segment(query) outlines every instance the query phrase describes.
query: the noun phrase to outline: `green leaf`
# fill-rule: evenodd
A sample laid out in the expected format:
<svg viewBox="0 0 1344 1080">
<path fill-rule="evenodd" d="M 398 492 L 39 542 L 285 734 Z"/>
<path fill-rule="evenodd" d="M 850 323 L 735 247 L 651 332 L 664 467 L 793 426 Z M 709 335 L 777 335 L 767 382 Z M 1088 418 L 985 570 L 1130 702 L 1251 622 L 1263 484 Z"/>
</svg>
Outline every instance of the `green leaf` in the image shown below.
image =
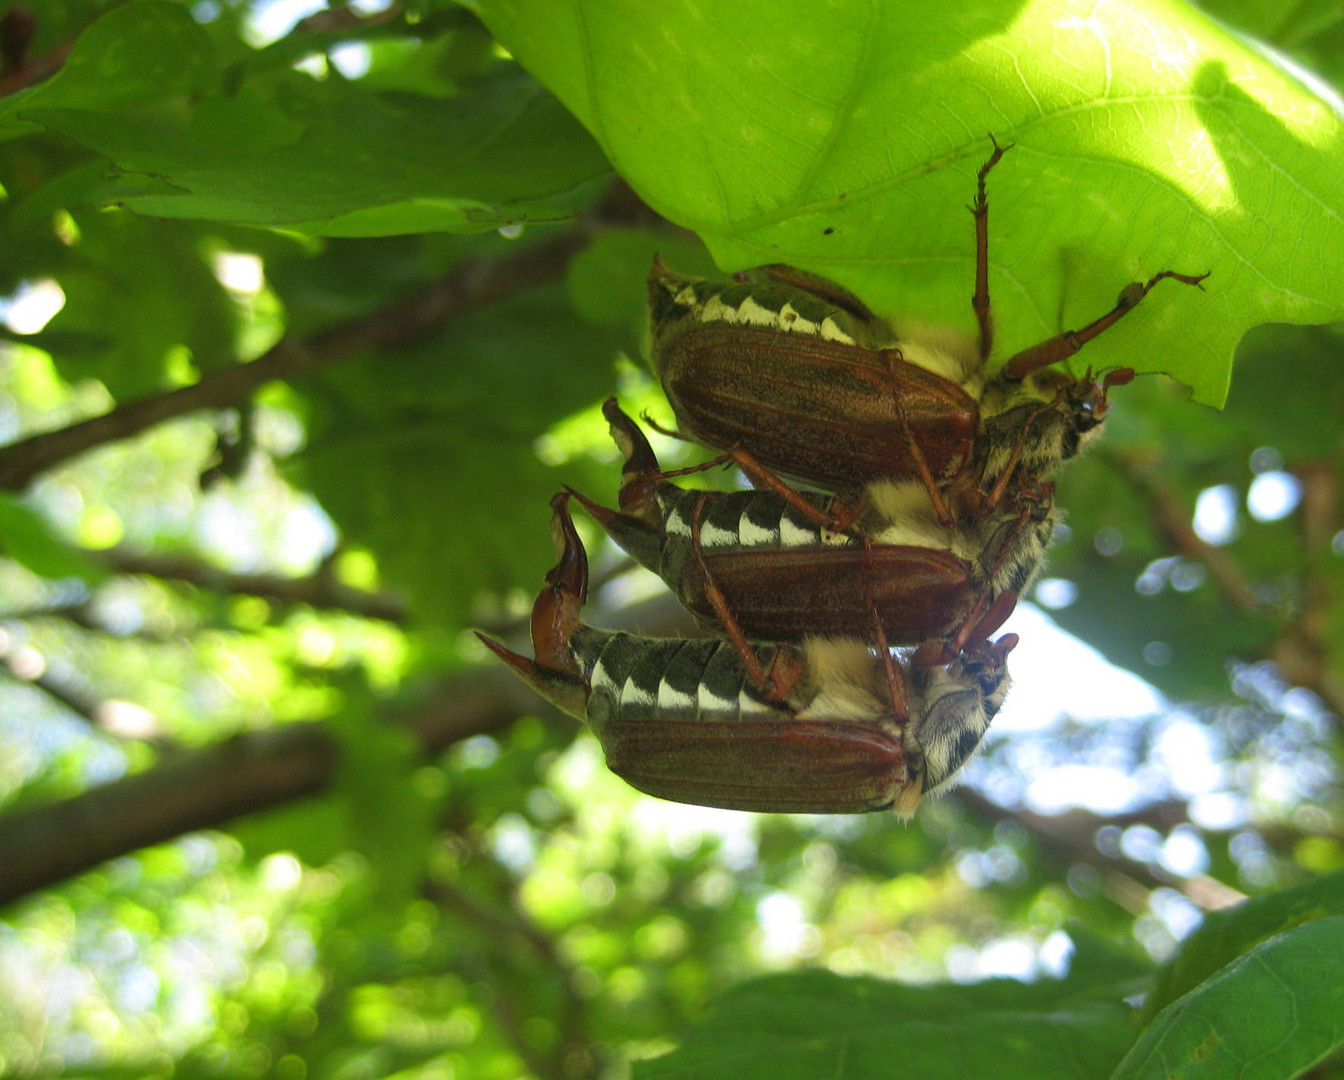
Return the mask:
<svg viewBox="0 0 1344 1080">
<path fill-rule="evenodd" d="M 110 159 L 121 172 L 87 188 L 87 205 L 121 205 L 144 215 L 275 226 L 314 235 L 373 236 L 433 231 L 480 232 L 508 223 L 552 221 L 574 217 L 586 198 L 582 185 L 608 171 L 602 155 L 572 117 L 548 94 L 514 69 L 479 83 L 465 96 L 446 100 L 397 92 L 372 93 L 356 84 L 320 83 L 294 71 L 278 71 L 272 79 L 250 81 L 237 94 L 211 94 L 195 104 L 184 121 L 112 114 L 103 109 L 32 108 L 23 115 Z"/>
<path fill-rule="evenodd" d="M 664 1057 L 636 1065 L 636 1079 L 676 1078 L 680 1080 L 815 1080 L 819 1077 L 869 1078 L 916 1077 L 931 1080 L 985 1077 L 1047 1080 L 1097 1077 L 1123 1055 L 1133 1036 L 1124 1005 L 1077 999 L 1067 981 L 1024 984 L 1006 979 L 967 986 L 908 986 L 869 979 L 845 979 L 820 970 L 756 980 L 739 986 L 723 996 L 712 1016 L 693 1031 L 681 1048 Z"/>
<path fill-rule="evenodd" d="M 107 576 L 105 569 L 59 537 L 39 513 L 8 494 L 0 493 L 0 550 L 39 576 L 49 579 L 78 578 L 90 583 L 101 581 Z"/>
<path fill-rule="evenodd" d="M 571 301 L 577 314 L 587 322 L 596 325 L 622 325 L 643 328 L 648 324 L 647 294 L 644 285 L 655 253 L 660 253 L 667 262 L 688 273 L 709 274 L 714 270 L 706 258 L 702 247 L 662 235 L 640 232 L 611 231 L 598 236 L 571 260 L 567 272 Z"/>
<path fill-rule="evenodd" d="M 1323 459 L 1337 452 L 1340 416 L 1344 414 L 1344 327 L 1298 327 L 1275 325 L 1259 328 L 1246 338 L 1237 354 L 1237 380 L 1228 402 L 1228 421 L 1248 427 L 1249 446 L 1272 445 L 1291 460 Z"/>
<path fill-rule="evenodd" d="M 1185 940 L 1180 950 L 1158 974 L 1144 1009 L 1145 1016 L 1151 1018 L 1253 947 L 1268 938 L 1310 921 L 1344 916 L 1344 871 L 1294 887 L 1251 899 L 1234 907 L 1208 913 L 1200 927 Z"/>
<path fill-rule="evenodd" d="M 42 331 L 26 340 L 50 352 L 62 376 L 73 382 L 83 378 L 97 377 L 119 401 L 142 397 L 163 389 L 173 352 L 185 346 L 197 371 L 217 370 L 233 361 L 238 309 L 216 277 L 195 226 L 172 222 L 151 221 L 125 214 L 80 214 L 81 241 L 60 280 L 66 298 L 63 306 Z"/>
<path fill-rule="evenodd" d="M 40 129 L 25 114 L 33 108 L 87 108 L 112 113 L 129 106 L 167 100 L 194 92 L 205 84 L 215 65 L 210 39 L 182 5 L 161 0 L 144 0 L 112 8 L 82 33 L 62 66 L 52 78 L 0 100 L 0 140 L 14 138 Z"/>
<path fill-rule="evenodd" d="M 255 862 L 277 852 L 291 853 L 309 866 L 322 866 L 351 847 L 347 832 L 350 816 L 340 791 L 288 804 L 259 813 L 249 814 L 230 823 L 226 831 L 242 845 L 248 859 Z"/>
<path fill-rule="evenodd" d="M 1076 919 L 1068 923 L 1067 932 L 1073 944 L 1073 952 L 1069 962 L 1067 984 L 1075 992 L 1080 993 L 1094 988 L 1103 993 L 1112 988 L 1152 977 L 1153 963 L 1145 957 L 1141 958 L 1136 948 L 1123 948 L 1114 938 Z"/>
<path fill-rule="evenodd" d="M 611 392 L 615 357 L 624 337 L 619 331 L 585 326 L 571 315 L 563 285 L 557 284 L 472 313 L 421 344 L 368 362 L 343 364 L 309 390 L 318 409 L 309 445 L 298 462 L 305 480 L 347 537 L 374 550 L 388 582 L 402 590 L 419 615 L 445 626 L 467 625 L 472 601 L 484 591 L 537 587 L 554 554 L 548 538 L 549 499 L 571 475 L 540 468 L 533 444 L 553 424 Z"/>
<path fill-rule="evenodd" d="M 1344 980 L 1340 975 L 1340 959 L 1344 954 L 1344 916 L 1317 921 L 1266 940 L 1164 1010 L 1143 1032 L 1136 1044 L 1112 1076 L 1112 1080 L 1180 1080 L 1187 1077 L 1203 1080 L 1282 1080 L 1295 1077 L 1344 1044 Z"/>
<path fill-rule="evenodd" d="M 1232 350 L 1246 329 L 1264 321 L 1325 322 L 1344 318 L 1344 131 L 1336 109 L 1271 59 L 1191 7 L 1171 0 L 1120 0 L 1099 7 L 1084 0 L 993 0 L 937 7 L 839 0 L 820 11 L 802 0 L 758 0 L 705 8 L 597 0 L 561 5 L 545 0 L 482 0 L 483 18 L 514 56 L 555 92 L 591 130 L 617 169 L 657 211 L 700 234 L 725 270 L 783 260 L 824 274 L 848 286 L 879 312 L 972 329 L 973 229 L 966 209 L 990 147 L 986 132 L 1015 147 L 990 176 L 990 285 L 1002 357 L 1103 314 L 1125 284 L 1165 269 L 1211 273 L 1204 293 L 1166 282 L 1138 310 L 1086 348 L 1086 363 L 1172 373 L 1209 404 L 1225 400 Z"/>
</svg>

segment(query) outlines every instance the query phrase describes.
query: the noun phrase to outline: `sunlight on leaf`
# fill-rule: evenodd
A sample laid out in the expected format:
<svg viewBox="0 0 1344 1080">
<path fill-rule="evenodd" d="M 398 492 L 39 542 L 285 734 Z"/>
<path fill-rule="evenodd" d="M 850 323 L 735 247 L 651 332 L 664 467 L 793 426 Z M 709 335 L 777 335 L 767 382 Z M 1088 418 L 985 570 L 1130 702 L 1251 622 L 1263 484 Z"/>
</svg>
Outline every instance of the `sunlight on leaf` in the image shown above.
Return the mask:
<svg viewBox="0 0 1344 1080">
<path fill-rule="evenodd" d="M 1168 372 L 1194 388 L 1197 400 L 1219 405 L 1226 396 L 1232 348 L 1249 327 L 1265 321 L 1323 322 L 1344 317 L 1344 137 L 1337 103 L 1189 6 L 1152 0 L 1094 5 L 1075 0 L 989 1 L 947 9 L 848 2 L 817 9 L 801 3 L 660 6 L 515 0 L 481 5 L 498 38 L 581 118 L 628 181 L 663 215 L 699 232 L 724 270 L 782 261 L 814 269 L 847 285 L 881 312 L 970 327 L 973 241 L 965 206 L 974 194 L 974 171 L 989 155 L 988 133 L 1016 147 L 991 177 L 991 284 L 1002 355 L 1103 314 L 1124 284 L 1169 268 L 1211 274 L 1205 295 L 1169 288 L 1086 349 L 1086 363 Z"/>
</svg>

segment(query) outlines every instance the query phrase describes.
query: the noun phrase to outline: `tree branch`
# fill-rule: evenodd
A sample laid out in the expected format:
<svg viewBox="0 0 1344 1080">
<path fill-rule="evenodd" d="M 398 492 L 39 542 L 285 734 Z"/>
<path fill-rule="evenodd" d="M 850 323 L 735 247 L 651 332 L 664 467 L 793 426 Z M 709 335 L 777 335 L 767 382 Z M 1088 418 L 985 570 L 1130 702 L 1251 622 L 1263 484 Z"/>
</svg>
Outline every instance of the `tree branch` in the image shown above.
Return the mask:
<svg viewBox="0 0 1344 1080">
<path fill-rule="evenodd" d="M 1085 863 L 1099 872 L 1113 900 L 1136 915 L 1146 908 L 1146 893 L 1160 886 L 1178 890 L 1204 911 L 1219 908 L 1245 900 L 1244 894 L 1207 875 L 1178 876 L 1150 864 L 1121 855 L 1107 856 L 1097 847 L 1095 839 L 1099 829 L 1108 826 L 1123 828 L 1135 824 L 1146 824 L 1162 832 L 1189 820 L 1182 803 L 1165 803 L 1130 814 L 1102 816 L 1077 808 L 1058 815 L 1041 815 L 1028 810 L 1013 810 L 1000 806 L 973 789 L 956 789 L 955 798 L 980 820 L 993 822 L 1012 820 L 1027 829 L 1046 852 L 1062 864 Z M 1144 902 L 1134 909 L 1139 898 Z"/>
<path fill-rule="evenodd" d="M 289 577 L 267 574 L 236 574 L 210 565 L 202 560 L 177 556 L 143 555 L 120 549 L 100 553 L 102 561 L 116 573 L 147 576 L 183 582 L 220 594 L 254 596 L 282 605 L 305 604 L 317 609 L 341 611 L 360 617 L 402 624 L 407 620 L 407 612 L 399 600 L 387 593 L 374 593 L 349 587 L 339 582 L 325 566 L 313 574 L 303 577 Z"/>
<path fill-rule="evenodd" d="M 1344 725 L 1344 683 L 1332 668 L 1329 619 L 1331 593 L 1321 567 L 1338 519 L 1336 470 L 1333 466 L 1305 465 L 1296 470 L 1303 487 L 1303 552 L 1305 605 L 1291 623 L 1285 623 L 1268 653 L 1288 681 L 1316 693 Z M 1145 501 L 1155 526 L 1171 547 L 1185 557 L 1203 564 L 1230 604 L 1241 614 L 1264 617 L 1268 613 L 1238 561 L 1228 552 L 1205 542 L 1193 531 L 1190 512 L 1161 480 L 1154 463 L 1109 453 L 1110 459 Z"/>
<path fill-rule="evenodd" d="M 152 426 L 199 410 L 239 405 L 267 382 L 299 378 L 337 361 L 365 351 L 407 344 L 435 327 L 470 310 L 561 277 L 571 258 L 589 242 L 596 225 L 589 223 L 577 225 L 492 263 L 467 261 L 446 278 L 407 299 L 316 334 L 302 342 L 286 337 L 256 360 L 205 375 L 195 384 L 123 405 L 110 412 L 58 430 L 36 435 L 0 449 L 0 490 L 22 491 L 40 474 L 88 450 L 138 434 Z"/>
<path fill-rule="evenodd" d="M 95 697 L 61 665 L 53 665 L 49 659 L 32 646 L 13 640 L 12 636 L 0 630 L 0 670 L 16 682 L 42 692 L 68 712 L 78 717 L 91 728 L 116 739 L 133 740 L 167 748 L 171 744 L 160 732 L 156 718 L 146 710 L 125 702 Z"/>
<path fill-rule="evenodd" d="M 20 810 L 0 817 L 0 906 L 95 867 L 100 863 L 199 829 L 223 827 L 236 818 L 324 792 L 334 779 L 338 747 L 323 721 L 305 721 L 238 735 L 211 747 L 168 754 L 154 767 L 57 803 Z M 541 715 L 557 723 L 575 723 L 544 703 L 501 665 L 493 664 L 449 684 L 417 712 L 395 720 L 416 735 L 425 754 L 433 755 L 464 738 L 503 731 L 522 715 Z M 609 621 L 617 628 L 638 628 L 644 633 L 694 635 L 689 619 L 669 595 L 622 610 Z"/>
<path fill-rule="evenodd" d="M 1227 599 L 1237 611 L 1244 615 L 1262 615 L 1265 611 L 1238 562 L 1227 552 L 1206 542 L 1196 534 L 1191 524 L 1192 513 L 1160 478 L 1159 469 L 1152 463 L 1141 462 L 1133 457 L 1111 453 L 1105 456 L 1117 465 L 1123 476 L 1145 501 L 1155 527 L 1173 549 L 1184 557 L 1204 565 Z"/>
<path fill-rule="evenodd" d="M 317 793 L 329 784 L 336 759 L 336 745 L 320 722 L 307 722 L 241 735 L 205 749 L 169 755 L 151 769 L 51 805 L 21 810 L 0 819 L 0 905 L 88 870 L 105 861 L 195 830 L 219 825 L 245 813 Z"/>
</svg>

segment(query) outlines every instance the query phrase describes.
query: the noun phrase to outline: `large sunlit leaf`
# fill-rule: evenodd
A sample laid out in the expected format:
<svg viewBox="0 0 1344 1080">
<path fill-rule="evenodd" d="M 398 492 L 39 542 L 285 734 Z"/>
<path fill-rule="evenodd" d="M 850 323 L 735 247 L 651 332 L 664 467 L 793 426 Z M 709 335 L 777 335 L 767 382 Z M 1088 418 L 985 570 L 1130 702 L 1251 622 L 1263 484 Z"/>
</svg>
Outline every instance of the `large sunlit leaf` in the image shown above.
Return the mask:
<svg viewBox="0 0 1344 1080">
<path fill-rule="evenodd" d="M 990 153 L 988 133 L 1015 146 L 990 177 L 991 288 L 1002 356 L 1108 311 L 1122 285 L 1166 269 L 1211 273 L 1204 293 L 1166 283 L 1136 313 L 1086 350 L 1088 362 L 1171 372 L 1213 405 L 1225 398 L 1233 347 L 1248 327 L 1264 321 L 1323 322 L 1344 318 L 1344 130 L 1336 102 L 1180 0 L 1124 0 L 1100 6 L 1080 0 L 993 0 L 938 6 L 841 0 L 824 8 L 798 0 L 702 5 L 483 0 L 483 16 L 504 44 L 584 121 L 623 176 L 662 214 L 699 232 L 724 270 L 784 260 L 837 278 L 882 312 L 972 328 L 973 240 L 969 214 L 976 170 Z"/>
</svg>

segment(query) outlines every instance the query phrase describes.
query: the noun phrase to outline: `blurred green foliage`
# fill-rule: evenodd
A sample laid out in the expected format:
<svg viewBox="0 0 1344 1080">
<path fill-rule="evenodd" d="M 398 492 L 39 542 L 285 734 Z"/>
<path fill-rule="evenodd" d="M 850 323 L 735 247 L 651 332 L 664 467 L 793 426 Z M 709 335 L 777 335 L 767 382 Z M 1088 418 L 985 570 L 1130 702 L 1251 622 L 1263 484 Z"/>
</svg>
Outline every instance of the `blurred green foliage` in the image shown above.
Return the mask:
<svg viewBox="0 0 1344 1080">
<path fill-rule="evenodd" d="M 862 3 L 686 5 L 408 2 L 319 9 L 237 0 L 64 1 L 0 8 L 0 475 L 11 477 L 42 432 L 71 436 L 70 449 L 0 497 L 0 1076 L 365 1078 L 955 1076 L 1339 1076 L 1344 1023 L 1338 968 L 1344 836 L 1338 775 L 1344 533 L 1339 507 L 1343 338 L 1344 270 L 1344 141 L 1337 103 L 1265 45 L 1329 82 L 1344 74 L 1344 10 L 1337 4 L 1066 3 L 985 1 L 952 11 Z M 643 278 L 654 251 L 687 273 L 789 260 L 845 281 L 881 311 L 973 327 L 971 194 L 990 133 L 1016 147 L 992 176 L 991 263 L 1000 356 L 1107 310 L 1121 284 L 1168 266 L 1213 272 L 1203 293 L 1165 285 L 1078 359 L 1155 373 L 1118 390 L 1103 449 L 1068 469 L 1058 489 L 1070 526 L 1051 556 L 1057 622 L 1170 696 L 1151 716 L 1027 716 L 974 766 L 967 788 L 923 808 L 916 822 L 733 814 L 643 799 L 605 771 L 595 742 L 512 686 L 466 631 L 518 632 L 551 557 L 546 499 L 564 483 L 611 504 L 618 462 L 596 407 L 606 395 L 671 422 L 642 366 Z M 666 611 L 631 602 L 650 588 L 597 544 L 592 621 L 665 628 Z M 1072 660 L 1019 682 L 1018 696 L 1060 713 Z M 180 396 L 248 372 L 279 372 L 195 408 Z M 158 410 L 143 428 L 122 420 L 137 402 Z M 666 462 L 694 461 L 695 450 L 663 441 Z"/>
</svg>

